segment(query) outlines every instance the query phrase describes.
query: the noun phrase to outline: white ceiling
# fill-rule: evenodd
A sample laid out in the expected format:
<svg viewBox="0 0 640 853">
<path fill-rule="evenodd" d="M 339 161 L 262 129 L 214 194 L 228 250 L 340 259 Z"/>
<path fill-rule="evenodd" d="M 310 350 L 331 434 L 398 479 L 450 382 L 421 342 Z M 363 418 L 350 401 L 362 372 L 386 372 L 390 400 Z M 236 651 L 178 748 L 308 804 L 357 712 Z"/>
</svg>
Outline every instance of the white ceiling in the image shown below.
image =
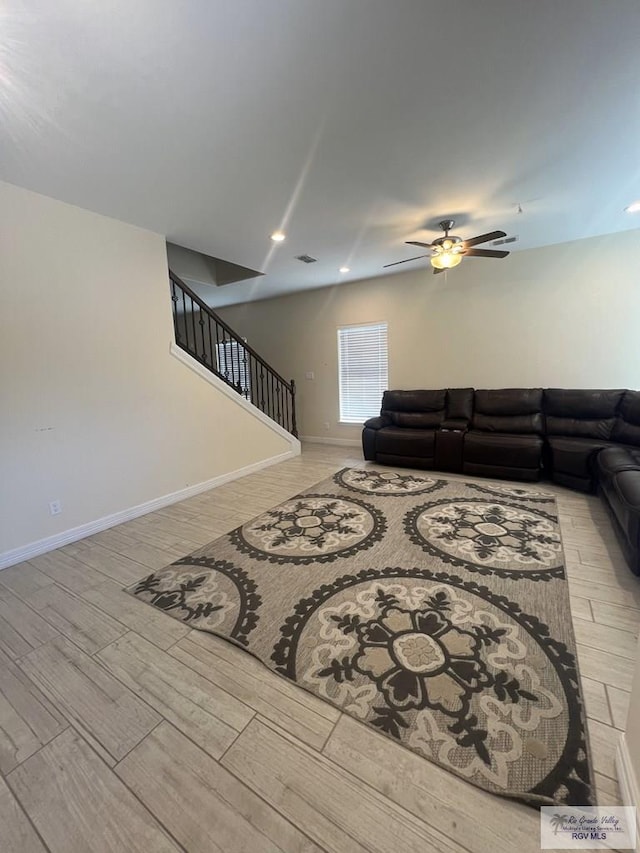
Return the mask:
<svg viewBox="0 0 640 853">
<path fill-rule="evenodd" d="M 233 0 L 1 0 L 0 15 L 0 178 L 163 234 L 171 241 L 267 274 L 257 280 L 204 290 L 212 304 L 221 305 L 383 273 L 382 265 L 419 253 L 402 241 L 435 237 L 434 223 L 448 215 L 459 221 L 455 231 L 465 238 L 497 227 L 519 236 L 518 248 L 527 248 L 639 227 L 640 219 L 623 213 L 623 207 L 640 196 L 640 1 L 634 0 Z M 281 227 L 288 239 L 276 247 L 268 235 Z M 293 258 L 305 252 L 319 259 L 307 267 Z M 343 263 L 352 269 L 345 277 L 336 272 Z M 468 259 L 465 263 L 509 263 Z"/>
</svg>

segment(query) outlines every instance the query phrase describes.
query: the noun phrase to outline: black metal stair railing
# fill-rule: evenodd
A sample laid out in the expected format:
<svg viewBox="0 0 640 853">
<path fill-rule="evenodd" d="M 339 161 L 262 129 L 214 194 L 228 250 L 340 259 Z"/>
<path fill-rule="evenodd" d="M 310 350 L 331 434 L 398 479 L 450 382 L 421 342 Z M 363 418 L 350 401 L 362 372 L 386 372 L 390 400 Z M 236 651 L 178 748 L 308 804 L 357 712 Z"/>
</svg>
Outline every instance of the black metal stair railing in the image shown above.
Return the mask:
<svg viewBox="0 0 640 853">
<path fill-rule="evenodd" d="M 298 437 L 295 406 L 295 382 L 285 380 L 238 335 L 194 292 L 177 276 L 170 269 L 169 274 L 176 344 L 295 437 Z"/>
</svg>

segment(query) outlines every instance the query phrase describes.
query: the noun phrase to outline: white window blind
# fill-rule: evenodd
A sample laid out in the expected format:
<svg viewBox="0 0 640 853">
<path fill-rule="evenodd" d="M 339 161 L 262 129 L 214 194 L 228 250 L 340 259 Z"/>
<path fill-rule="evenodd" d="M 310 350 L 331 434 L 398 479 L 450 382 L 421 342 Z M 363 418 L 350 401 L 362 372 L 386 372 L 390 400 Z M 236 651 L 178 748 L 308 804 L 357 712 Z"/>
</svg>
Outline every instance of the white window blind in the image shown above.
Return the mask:
<svg viewBox="0 0 640 853">
<path fill-rule="evenodd" d="M 245 349 L 235 341 L 227 341 L 216 344 L 216 350 L 217 368 L 220 373 L 227 378 L 229 382 L 236 386 L 240 385 L 242 394 L 248 399 L 250 398 L 250 379 L 248 367 L 249 367 Z"/>
<path fill-rule="evenodd" d="M 338 328 L 339 386 L 340 422 L 360 424 L 367 419 L 379 415 L 382 395 L 388 386 L 387 327 L 386 323 L 371 324 Z"/>
</svg>

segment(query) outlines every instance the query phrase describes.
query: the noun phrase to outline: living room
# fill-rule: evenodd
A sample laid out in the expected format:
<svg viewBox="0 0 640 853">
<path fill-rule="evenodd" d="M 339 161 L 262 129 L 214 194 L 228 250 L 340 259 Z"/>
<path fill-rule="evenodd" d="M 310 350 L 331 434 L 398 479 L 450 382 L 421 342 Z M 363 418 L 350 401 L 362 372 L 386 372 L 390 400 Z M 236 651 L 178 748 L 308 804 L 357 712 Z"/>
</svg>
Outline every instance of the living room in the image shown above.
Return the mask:
<svg viewBox="0 0 640 853">
<path fill-rule="evenodd" d="M 359 446 L 361 425 L 340 424 L 338 397 L 338 353 L 336 328 L 376 322 L 387 322 L 389 388 L 477 387 L 634 387 L 640 366 L 633 323 L 628 321 L 640 307 L 640 295 L 635 284 L 634 262 L 640 262 L 640 241 L 635 230 L 512 253 L 504 262 L 470 262 L 445 275 L 434 277 L 422 266 L 388 277 L 380 277 L 281 297 L 222 308 L 217 312 L 286 376 L 296 380 L 303 437 L 351 441 Z M 314 373 L 313 381 L 305 378 L 307 372 Z"/>
<path fill-rule="evenodd" d="M 522 511 L 553 524 L 554 557 L 565 556 L 552 581 L 516 580 L 457 568 L 463 581 L 436 618 L 447 641 L 428 644 L 426 628 L 389 641 L 406 674 L 471 642 L 446 608 L 478 584 L 489 588 L 487 613 L 503 594 L 547 625 L 576 658 L 584 713 L 574 710 L 567 741 L 586 742 L 585 799 L 527 776 L 562 740 L 550 723 L 523 739 L 524 773 L 503 769 L 499 745 L 485 753 L 472 724 L 460 717 L 456 744 L 482 765 L 472 781 L 442 753 L 424 743 L 404 698 L 383 716 L 363 712 L 380 657 L 356 623 L 343 622 L 337 646 L 363 641 L 348 661 L 319 666 L 326 680 L 311 687 L 288 674 L 284 604 L 308 572 L 300 603 L 338 579 L 370 570 L 371 559 L 453 576 L 451 563 L 391 537 L 412 497 L 385 496 L 384 476 L 411 489 L 434 488 L 434 502 L 473 500 L 453 474 L 367 463 L 362 454 L 362 419 L 341 417 L 338 332 L 371 323 L 386 325 L 388 389 L 504 388 L 637 389 L 640 237 L 636 52 L 640 18 L 637 2 L 460 2 L 357 0 L 279 0 L 266 14 L 258 1 L 137 5 L 111 0 L 98 8 L 6 2 L 0 16 L 4 135 L 0 143 L 0 268 L 3 428 L 0 582 L 0 818 L 7 850 L 420 850 L 540 850 L 540 806 L 637 806 L 640 771 L 639 581 L 629 570 L 602 500 L 542 479 L 522 498 Z M 167 268 L 167 242 L 261 275 L 227 284 L 187 278 L 188 286 L 283 378 L 295 381 L 298 440 L 177 346 Z M 256 558 L 253 521 L 329 486 L 333 495 L 378 509 L 362 552 L 311 563 Z M 494 723 L 524 707 L 523 732 L 541 707 L 564 718 L 548 672 L 546 706 L 518 667 L 491 670 L 486 652 L 472 676 L 491 680 L 493 695 L 459 700 L 478 712 L 494 703 Z M 508 257 L 464 257 L 458 267 L 434 276 L 429 247 L 449 216 L 462 240 L 499 229 L 512 242 L 484 248 L 509 251 Z M 177 588 L 215 564 L 236 562 L 246 577 L 229 572 L 216 596 Z M 335 522 L 327 509 L 294 514 L 293 527 L 306 544 Z M 216 629 L 232 584 L 245 595 L 244 623 Z M 168 566 L 196 552 L 192 578 Z M 522 488 L 505 480 L 471 478 L 483 488 Z M 382 477 L 357 499 L 358 477 Z M 252 647 L 270 623 L 284 630 L 279 640 L 268 636 Z M 317 650 L 299 627 L 302 659 Z M 504 713 L 501 683 L 516 697 Z M 256 594 L 262 599 L 260 619 L 251 621 Z M 339 605 L 354 615 L 356 598 Z"/>
</svg>

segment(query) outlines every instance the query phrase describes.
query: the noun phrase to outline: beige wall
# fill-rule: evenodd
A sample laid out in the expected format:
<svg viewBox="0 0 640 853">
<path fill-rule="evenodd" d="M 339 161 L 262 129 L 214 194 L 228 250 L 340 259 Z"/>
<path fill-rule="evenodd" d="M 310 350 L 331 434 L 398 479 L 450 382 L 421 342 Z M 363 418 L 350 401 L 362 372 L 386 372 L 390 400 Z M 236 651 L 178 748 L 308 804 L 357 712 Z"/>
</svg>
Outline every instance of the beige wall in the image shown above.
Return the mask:
<svg viewBox="0 0 640 853">
<path fill-rule="evenodd" d="M 467 259 L 453 272 L 436 276 L 420 266 L 404 273 L 223 309 L 220 314 L 285 376 L 297 380 L 299 392 L 299 419 L 302 435 L 358 439 L 360 428 L 338 424 L 337 354 L 336 329 L 341 325 L 387 320 L 389 327 L 389 385 L 394 388 L 433 388 L 449 386 L 500 387 L 517 386 L 640 387 L 640 231 L 626 233 L 514 253 L 502 261 Z M 303 378 L 308 370 L 316 374 L 313 382 Z"/>
<path fill-rule="evenodd" d="M 0 182 L 0 396 L 0 552 L 12 550 L 287 451 L 289 444 L 170 355 L 172 328 L 165 245 L 163 237 Z M 51 518 L 48 503 L 59 498 L 63 513 Z"/>
</svg>

